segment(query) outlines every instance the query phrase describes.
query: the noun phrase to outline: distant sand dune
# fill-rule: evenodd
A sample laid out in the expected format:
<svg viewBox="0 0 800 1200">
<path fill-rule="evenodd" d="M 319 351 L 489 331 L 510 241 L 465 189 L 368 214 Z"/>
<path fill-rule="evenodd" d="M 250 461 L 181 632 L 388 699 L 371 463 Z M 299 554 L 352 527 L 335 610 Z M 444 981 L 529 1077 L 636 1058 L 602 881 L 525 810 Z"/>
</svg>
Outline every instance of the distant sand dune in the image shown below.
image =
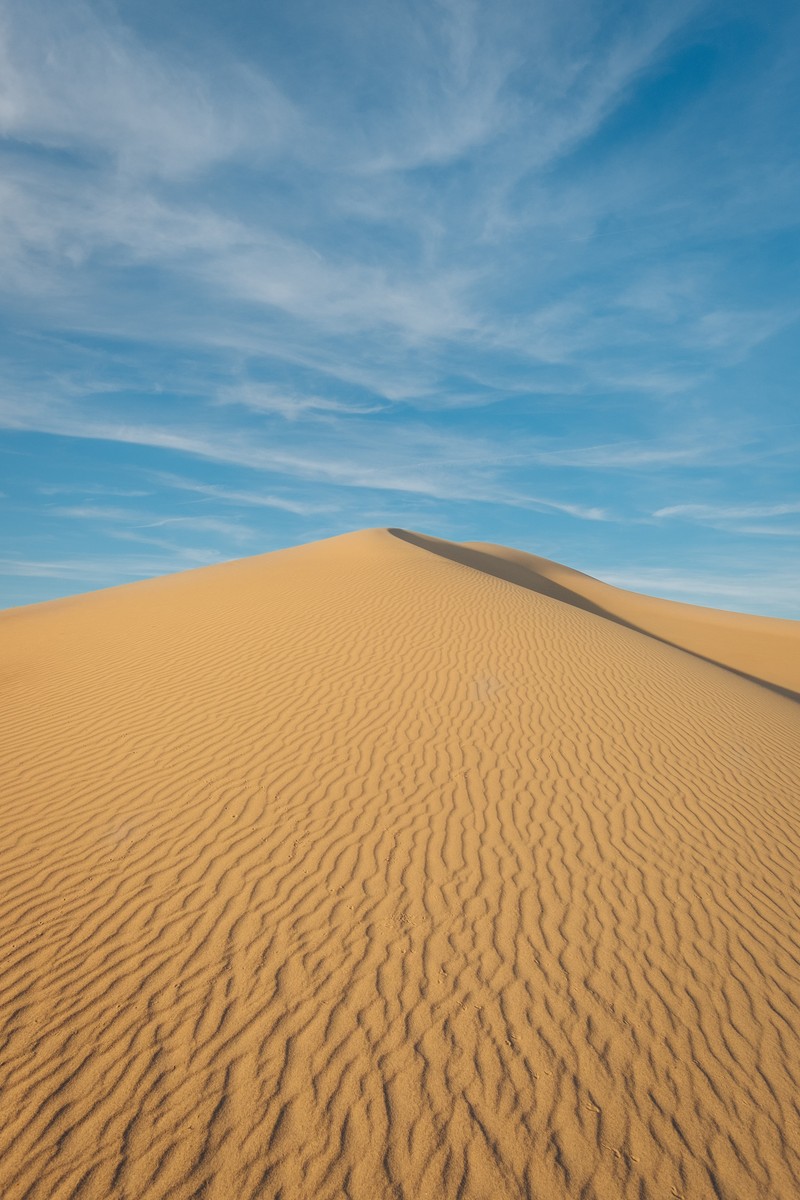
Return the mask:
<svg viewBox="0 0 800 1200">
<path fill-rule="evenodd" d="M 453 543 L 401 530 L 391 530 L 397 537 L 469 566 L 588 611 L 654 637 L 800 701 L 800 622 L 753 616 L 678 603 L 622 590 L 555 562 L 506 547 L 482 543 Z"/>
<path fill-rule="evenodd" d="M 300 1198 L 526 1200 L 792 1200 L 800 1195 L 800 705 L 782 693 L 800 692 L 798 623 L 741 617 L 631 595 L 530 555 L 376 529 L 257 558 L 0 614 L 3 824 L 0 828 L 0 1189 L 3 1200 Z"/>
</svg>

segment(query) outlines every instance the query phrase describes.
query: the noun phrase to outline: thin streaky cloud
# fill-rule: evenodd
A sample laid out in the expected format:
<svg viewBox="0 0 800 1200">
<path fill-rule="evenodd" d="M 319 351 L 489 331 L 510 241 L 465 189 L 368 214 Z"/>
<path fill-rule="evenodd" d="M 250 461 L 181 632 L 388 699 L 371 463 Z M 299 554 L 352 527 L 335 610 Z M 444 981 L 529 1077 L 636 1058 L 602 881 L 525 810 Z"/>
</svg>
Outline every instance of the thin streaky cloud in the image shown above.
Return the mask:
<svg viewBox="0 0 800 1200">
<path fill-rule="evenodd" d="M 698 443 L 688 446 L 674 446 L 651 444 L 627 444 L 622 443 L 571 448 L 562 450 L 541 451 L 536 458 L 540 463 L 568 467 L 605 470 L 617 468 L 627 468 L 636 469 L 690 465 L 707 459 L 711 451 L 707 443 Z"/>
<path fill-rule="evenodd" d="M 86 495 L 98 495 L 129 498 L 143 498 L 152 494 L 148 491 L 141 489 L 130 489 L 87 484 L 85 485 L 40 485 L 35 489 L 38 494 L 46 496 L 69 495 L 75 494 Z"/>
<path fill-rule="evenodd" d="M 272 472 L 289 477 L 358 489 L 401 492 L 443 500 L 473 502 L 477 500 L 514 507 L 557 511 L 576 518 L 597 521 L 608 519 L 603 506 L 577 504 L 519 492 L 486 480 L 473 472 L 486 453 L 484 445 L 466 442 L 468 457 L 444 455 L 440 448 L 458 444 L 456 440 L 439 439 L 439 478 L 434 478 L 426 464 L 398 464 L 391 460 L 378 466 L 373 460 L 382 447 L 368 446 L 365 456 L 373 461 L 336 460 L 259 445 L 247 436 L 216 435 L 211 430 L 193 434 L 171 428 L 90 420 L 61 409 L 43 408 L 36 414 L 29 407 L 8 409 L 0 415 L 7 428 L 31 429 L 84 440 L 114 442 L 176 452 L 219 463 Z M 465 469 L 473 468 L 471 479 L 464 478 Z M 427 443 L 429 456 L 436 443 Z M 511 457 L 520 457 L 518 449 Z"/>
<path fill-rule="evenodd" d="M 3 83 L 0 92 L 0 127 L 6 135 L 48 148 L 69 149 L 89 146 L 112 157 L 126 173 L 153 173 L 169 178 L 194 173 L 222 160 L 281 144 L 296 128 L 293 107 L 268 78 L 220 54 L 201 71 L 149 48 L 111 14 L 89 3 L 53 4 L 27 0 L 25 4 L 5 3 L 3 36 L 0 45 Z M 260 111 L 261 121 L 257 136 L 253 118 Z"/>
<path fill-rule="evenodd" d="M 331 503 L 317 504 L 277 496 L 264 492 L 233 489 L 218 485 L 201 483 L 181 476 L 163 472 L 152 472 L 153 476 L 156 481 L 168 487 L 240 506 L 275 509 L 302 516 L 331 513 L 338 511 L 339 506 Z"/>
<path fill-rule="evenodd" d="M 590 573 L 614 586 L 646 594 L 685 601 L 703 606 L 720 606 L 738 611 L 745 609 L 755 589 L 759 590 L 765 604 L 786 609 L 796 616 L 798 589 L 800 585 L 800 573 L 778 575 L 768 580 L 755 576 L 742 578 L 704 572 L 680 571 L 668 568 L 630 570 L 593 569 Z"/>
<path fill-rule="evenodd" d="M 212 517 L 198 517 L 181 515 L 171 516 L 151 516 L 135 509 L 94 506 L 55 506 L 47 510 L 54 516 L 71 520 L 120 523 L 140 529 L 156 529 L 171 525 L 180 527 L 181 531 L 201 532 L 219 534 L 233 541 L 244 541 L 254 537 L 254 530 L 242 522 L 227 521 Z M 119 536 L 116 532 L 110 536 Z"/>
<path fill-rule="evenodd" d="M 184 516 L 174 516 L 172 517 L 163 517 L 150 521 L 144 522 L 136 527 L 143 529 L 157 529 L 169 526 L 179 526 L 181 530 L 188 530 L 194 532 L 204 532 L 220 534 L 235 541 L 250 540 L 254 535 L 254 530 L 239 522 L 226 521 L 215 518 L 200 518 Z"/>
<path fill-rule="evenodd" d="M 301 417 L 320 415 L 325 418 L 331 415 L 352 415 L 365 416 L 385 410 L 386 404 L 359 405 L 314 395 L 294 394 L 270 385 L 250 383 L 244 383 L 223 388 L 216 392 L 214 399 L 221 404 L 240 405 L 255 412 L 276 413 L 288 420 L 296 420 Z"/>
<path fill-rule="evenodd" d="M 86 559 L 79 558 L 36 560 L 7 557 L 0 559 L 0 572 L 11 577 L 49 578 L 81 581 L 110 586 L 116 581 L 154 576 L 189 569 L 194 566 L 213 565 L 220 557 L 212 551 L 194 551 L 170 547 L 170 553 L 159 557 L 132 556 L 122 559 L 107 555 Z"/>
<path fill-rule="evenodd" d="M 788 538 L 800 538 L 800 527 L 741 524 L 739 525 L 725 527 L 727 532 L 749 537 Z"/>
<path fill-rule="evenodd" d="M 47 511 L 54 516 L 76 520 L 123 521 L 129 521 L 138 515 L 135 510 L 121 507 L 86 505 L 68 505 L 66 506 L 52 506 Z"/>
<path fill-rule="evenodd" d="M 653 516 L 658 518 L 677 517 L 689 519 L 721 521 L 777 517 L 800 513 L 800 501 L 789 501 L 784 503 L 736 505 L 686 504 L 668 506 L 654 511 Z"/>
</svg>

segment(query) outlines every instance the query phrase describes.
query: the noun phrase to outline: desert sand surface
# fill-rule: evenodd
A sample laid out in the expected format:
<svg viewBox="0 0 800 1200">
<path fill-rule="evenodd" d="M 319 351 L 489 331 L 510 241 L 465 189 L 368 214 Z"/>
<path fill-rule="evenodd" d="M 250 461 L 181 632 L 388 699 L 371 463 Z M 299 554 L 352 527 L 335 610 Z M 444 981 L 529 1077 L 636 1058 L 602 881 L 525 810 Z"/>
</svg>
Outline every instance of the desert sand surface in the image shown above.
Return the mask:
<svg viewBox="0 0 800 1200">
<path fill-rule="evenodd" d="M 800 732 L 798 624 L 718 613 L 629 594 L 528 554 L 373 529 L 273 554 L 0 614 L 2 762 L 0 872 L 0 1192 L 4 1200 L 68 1198 L 447 1200 L 751 1200 L 793 1200 L 800 1195 Z"/>
</svg>

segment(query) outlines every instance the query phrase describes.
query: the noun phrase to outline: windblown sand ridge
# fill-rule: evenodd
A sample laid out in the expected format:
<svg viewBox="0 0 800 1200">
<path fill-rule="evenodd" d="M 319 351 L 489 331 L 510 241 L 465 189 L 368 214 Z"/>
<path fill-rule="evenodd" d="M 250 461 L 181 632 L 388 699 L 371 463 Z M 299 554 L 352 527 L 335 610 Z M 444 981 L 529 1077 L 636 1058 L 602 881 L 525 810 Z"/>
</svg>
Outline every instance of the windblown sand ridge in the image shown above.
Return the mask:
<svg viewBox="0 0 800 1200">
<path fill-rule="evenodd" d="M 734 618 L 635 597 L 526 555 L 375 530 L 218 567 L 2 614 L 2 824 L 0 834 L 0 1193 L 5 1200 L 189 1198 L 460 1198 L 792 1199 L 800 1194 L 800 874 L 800 705 L 775 690 L 798 691 L 798 624 Z"/>
</svg>

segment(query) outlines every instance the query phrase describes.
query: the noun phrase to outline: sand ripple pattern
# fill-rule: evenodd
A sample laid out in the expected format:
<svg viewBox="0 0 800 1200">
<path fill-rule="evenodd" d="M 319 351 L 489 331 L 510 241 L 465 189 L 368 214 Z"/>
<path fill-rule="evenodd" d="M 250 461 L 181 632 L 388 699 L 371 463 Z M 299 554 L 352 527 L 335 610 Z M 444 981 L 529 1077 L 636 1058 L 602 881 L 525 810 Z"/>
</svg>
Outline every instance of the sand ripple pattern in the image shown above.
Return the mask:
<svg viewBox="0 0 800 1200">
<path fill-rule="evenodd" d="M 631 629 L 375 530 L 255 559 L 2 615 L 2 825 L 0 839 L 0 1193 L 7 1200 L 194 1200 L 340 1198 L 356 1200 L 558 1200 L 792 1200 L 800 1194 L 800 799 L 800 705 Z"/>
</svg>

